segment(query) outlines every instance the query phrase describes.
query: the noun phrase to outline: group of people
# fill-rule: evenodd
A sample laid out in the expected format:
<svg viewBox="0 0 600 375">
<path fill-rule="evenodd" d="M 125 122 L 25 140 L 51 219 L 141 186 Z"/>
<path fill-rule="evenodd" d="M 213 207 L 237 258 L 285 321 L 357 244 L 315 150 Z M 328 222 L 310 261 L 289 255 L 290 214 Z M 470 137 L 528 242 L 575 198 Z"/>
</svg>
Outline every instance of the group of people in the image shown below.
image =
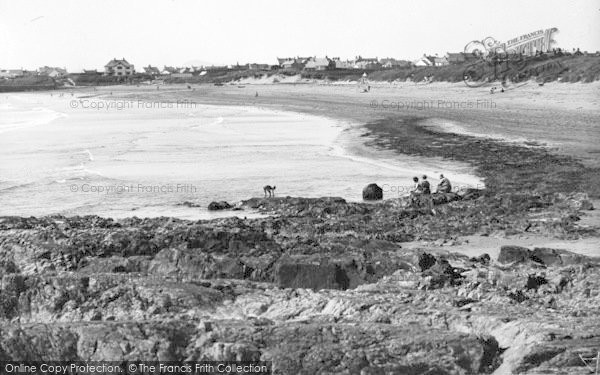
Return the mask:
<svg viewBox="0 0 600 375">
<path fill-rule="evenodd" d="M 418 177 L 412 177 L 415 184 L 412 194 L 422 194 L 427 195 L 431 194 L 431 186 L 428 180 L 426 175 L 423 175 L 420 182 Z M 440 174 L 440 181 L 436 189 L 436 193 L 447 193 L 451 192 L 452 188 L 450 181 L 442 174 Z"/>
</svg>

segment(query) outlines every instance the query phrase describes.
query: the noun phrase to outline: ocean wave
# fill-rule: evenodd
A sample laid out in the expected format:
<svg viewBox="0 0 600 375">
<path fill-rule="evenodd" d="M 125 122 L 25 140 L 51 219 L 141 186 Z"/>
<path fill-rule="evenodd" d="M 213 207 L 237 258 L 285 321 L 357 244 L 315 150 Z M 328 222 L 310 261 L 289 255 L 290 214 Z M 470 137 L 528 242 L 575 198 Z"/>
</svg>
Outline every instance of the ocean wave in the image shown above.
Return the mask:
<svg viewBox="0 0 600 375">
<path fill-rule="evenodd" d="M 505 134 L 486 132 L 485 133 L 473 131 L 468 129 L 463 125 L 451 120 L 436 118 L 431 118 L 424 121 L 423 124 L 427 127 L 433 128 L 443 132 L 480 138 L 485 138 L 512 143 L 518 143 L 527 146 L 533 146 L 548 145 L 547 141 L 540 142 L 537 140 L 530 139 L 522 136 L 516 136 Z"/>
<path fill-rule="evenodd" d="M 0 134 L 5 132 L 19 130 L 47 124 L 59 118 L 68 117 L 65 113 L 60 112 L 41 107 L 36 107 L 26 111 L 20 110 L 13 110 L 9 107 L 7 108 L 0 108 Z"/>
</svg>

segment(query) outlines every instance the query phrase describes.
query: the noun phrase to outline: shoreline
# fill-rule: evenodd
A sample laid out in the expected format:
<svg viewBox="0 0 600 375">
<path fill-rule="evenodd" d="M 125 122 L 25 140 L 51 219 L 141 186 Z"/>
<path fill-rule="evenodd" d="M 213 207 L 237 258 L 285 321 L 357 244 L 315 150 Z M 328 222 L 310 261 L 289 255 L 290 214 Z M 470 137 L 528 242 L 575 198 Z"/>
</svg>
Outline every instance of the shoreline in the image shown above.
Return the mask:
<svg viewBox="0 0 600 375">
<path fill-rule="evenodd" d="M 371 166 L 391 176 L 397 173 L 399 178 L 387 178 L 378 183 L 391 187 L 384 197 L 394 199 L 405 195 L 413 185 L 409 181 L 408 175 L 420 175 L 426 173 L 435 180 L 440 167 L 444 173 L 452 175 L 455 187 L 483 187 L 481 180 L 469 172 L 473 169 L 465 164 L 448 162 L 438 158 L 422 158 L 406 156 L 399 159 L 394 153 L 371 148 L 365 145 L 365 139 L 361 137 L 363 125 L 357 121 L 310 114 L 277 108 L 240 106 L 235 104 L 202 103 L 200 108 L 187 109 L 183 111 L 194 111 L 207 112 L 206 108 L 213 108 L 208 112 L 215 112 L 220 108 L 231 108 L 231 112 L 241 111 L 255 116 L 273 115 L 313 123 L 329 123 L 332 129 L 337 129 L 333 142 L 323 146 L 329 148 L 328 154 L 333 158 L 339 158 L 347 163 L 356 163 L 364 167 Z M 344 193 L 322 194 L 291 194 L 297 196 L 312 197 L 329 195 L 342 196 L 351 201 L 360 201 L 360 188 L 373 181 L 367 177 L 361 187 L 355 187 L 349 195 Z M 87 96 L 80 93 L 59 99 L 55 95 L 50 108 L 60 111 L 60 105 L 67 106 L 67 102 Z M 205 213 L 195 219 L 223 218 L 228 213 L 214 213 L 206 212 L 207 203 L 198 207 Z M 124 116 L 131 116 L 142 109 L 128 112 L 127 108 L 122 111 L 123 115 L 119 115 L 117 108 L 110 112 L 109 121 L 114 121 Z M 122 99 L 101 91 L 96 93 L 94 100 L 115 102 Z M 25 101 L 31 105 L 45 101 L 43 94 L 35 93 L 26 96 Z M 118 218 L 127 217 L 127 213 L 118 212 L 111 208 L 103 208 L 101 212 L 107 212 L 109 217 Z M 148 209 L 141 207 L 130 212 L 131 216 L 157 217 L 157 214 L 148 216 Z M 76 108 L 73 115 L 85 122 L 87 113 L 80 113 Z M 102 117 L 104 111 L 92 111 L 88 114 L 93 118 Z M 173 207 L 174 216 L 181 217 L 181 207 Z M 67 212 L 56 212 L 60 214 L 77 215 L 77 211 L 72 208 Z M 148 100 L 143 96 L 129 97 L 129 101 Z M 248 198 L 251 194 L 237 196 L 234 202 Z M 72 110 L 64 109 L 60 114 L 71 116 Z M 22 94 L 16 94 L 15 98 L 21 101 Z M 216 197 L 212 199 L 231 199 L 228 197 Z M 89 147 L 94 147 L 89 145 L 85 152 L 90 155 Z M 53 123 L 54 127 L 61 126 L 61 123 Z M 187 219 L 194 219 L 193 215 L 187 215 Z M 170 215 L 167 211 L 159 215 Z M 162 91 L 162 95 L 172 93 Z M 69 123 L 76 121 L 70 118 Z M 231 216 L 240 215 L 234 212 Z M 111 214 L 112 210 L 117 214 Z"/>
<path fill-rule="evenodd" d="M 438 131 L 423 126 L 424 115 L 374 116 L 358 95 L 336 96 L 317 90 L 316 95 L 302 91 L 286 97 L 276 90 L 261 93 L 266 107 L 358 120 L 362 125 L 355 128 L 368 146 L 390 155 L 408 155 L 415 159 L 443 158 L 466 164 L 486 179 L 486 189 L 446 195 L 434 205 L 404 205 L 400 198 L 369 203 L 349 202 L 339 198 L 260 197 L 243 201 L 244 209 L 257 211 L 266 217 L 244 219 L 236 217 L 192 221 L 169 217 L 109 219 L 95 216 L 0 217 L 0 274 L 1 278 L 0 347 L 30 348 L 30 342 L 43 343 L 26 353 L 32 359 L 51 352 L 75 358 L 106 360 L 125 359 L 144 360 L 218 358 L 268 359 L 280 373 L 338 373 L 340 369 L 371 373 L 493 373 L 497 375 L 520 373 L 580 373 L 586 369 L 577 362 L 579 354 L 589 357 L 598 345 L 599 315 L 600 222 L 598 192 L 590 185 L 597 170 L 576 158 L 544 147 L 533 147 Z M 248 98 L 226 89 L 217 96 L 205 96 L 208 101 L 240 104 Z M 187 96 L 190 92 L 169 92 L 157 101 Z M 477 120 L 485 119 L 489 112 L 471 115 Z M 8 357 L 23 357 L 17 350 Z"/>
</svg>

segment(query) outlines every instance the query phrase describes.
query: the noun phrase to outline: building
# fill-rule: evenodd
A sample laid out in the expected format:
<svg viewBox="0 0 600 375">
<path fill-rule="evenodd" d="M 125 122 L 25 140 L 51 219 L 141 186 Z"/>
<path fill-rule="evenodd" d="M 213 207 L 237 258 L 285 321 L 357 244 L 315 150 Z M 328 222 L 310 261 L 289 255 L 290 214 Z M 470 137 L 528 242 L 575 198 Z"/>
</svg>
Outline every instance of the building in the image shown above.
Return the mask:
<svg viewBox="0 0 600 375">
<path fill-rule="evenodd" d="M 305 60 L 304 60 L 300 58 L 291 58 L 283 60 L 278 58 L 278 63 L 280 60 L 279 67 L 283 69 L 290 70 L 301 70 L 304 68 L 305 64 Z"/>
<path fill-rule="evenodd" d="M 449 61 L 448 60 L 445 56 L 439 57 L 437 55 L 433 57 L 433 65 L 437 67 L 441 66 L 445 66 L 449 65 Z"/>
<path fill-rule="evenodd" d="M 191 78 L 193 75 L 193 69 L 189 67 L 182 67 L 178 68 L 174 68 L 176 69 L 170 73 L 170 77 L 173 78 Z"/>
<path fill-rule="evenodd" d="M 359 56 L 355 58 L 355 59 L 353 68 L 358 69 L 377 69 L 381 67 L 381 65 L 377 57 L 375 58 L 364 58 L 361 56 Z"/>
<path fill-rule="evenodd" d="M 47 77 L 55 78 L 59 78 L 64 76 L 67 75 L 67 70 L 63 68 L 45 66 L 38 69 L 38 75 L 49 76 Z"/>
<path fill-rule="evenodd" d="M 305 71 L 306 70 L 310 70 L 321 71 L 330 69 L 335 68 L 335 63 L 327 57 L 321 58 L 313 57 L 308 60 L 304 66 Z"/>
<path fill-rule="evenodd" d="M 281 58 L 277 57 L 277 65 L 282 68 L 284 68 L 283 64 L 287 62 L 295 60 L 292 58 Z"/>
<path fill-rule="evenodd" d="M 165 76 L 169 76 L 174 73 L 177 73 L 178 71 L 176 68 L 168 66 L 164 66 L 162 72 L 161 70 L 161 75 Z"/>
<path fill-rule="evenodd" d="M 433 66 L 434 62 L 433 59 L 425 55 L 422 56 L 422 57 L 418 59 L 413 62 L 413 65 L 417 67 L 426 67 Z"/>
<path fill-rule="evenodd" d="M 458 64 L 466 62 L 467 60 L 464 53 L 451 53 L 447 52 L 445 56 L 448 61 L 449 64 Z"/>
<path fill-rule="evenodd" d="M 381 58 L 379 62 L 383 68 L 389 69 L 394 68 L 408 68 L 412 66 L 412 62 L 404 60 L 399 60 L 392 58 Z"/>
<path fill-rule="evenodd" d="M 351 69 L 353 68 L 353 64 L 352 62 L 347 60 L 345 61 L 341 60 L 339 57 L 336 57 L 332 58 L 333 61 L 336 69 Z"/>
<path fill-rule="evenodd" d="M 105 66 L 105 70 L 104 74 L 108 76 L 132 76 L 135 72 L 134 65 L 127 62 L 124 58 L 120 60 L 115 58 L 108 62 Z"/>
<path fill-rule="evenodd" d="M 249 63 L 248 65 L 248 69 L 251 70 L 269 70 L 270 68 L 271 67 L 267 64 Z"/>
<path fill-rule="evenodd" d="M 9 69 L 5 70 L 0 70 L 0 78 L 13 78 L 22 77 L 25 75 L 25 71 L 21 69 Z"/>
<path fill-rule="evenodd" d="M 148 65 L 148 67 L 144 67 L 144 69 L 145 73 L 154 77 L 159 75 L 161 74 L 160 70 L 156 67 L 152 67 L 151 65 Z"/>
</svg>

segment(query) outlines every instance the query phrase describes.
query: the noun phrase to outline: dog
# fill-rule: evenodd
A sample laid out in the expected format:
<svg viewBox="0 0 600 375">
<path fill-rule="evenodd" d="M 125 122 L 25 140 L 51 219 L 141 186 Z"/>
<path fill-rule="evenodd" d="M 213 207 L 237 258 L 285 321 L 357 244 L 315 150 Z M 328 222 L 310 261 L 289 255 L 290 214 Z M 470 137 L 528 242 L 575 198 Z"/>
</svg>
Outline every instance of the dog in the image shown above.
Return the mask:
<svg viewBox="0 0 600 375">
<path fill-rule="evenodd" d="M 267 193 L 269 197 L 274 197 L 275 195 L 274 190 L 275 192 L 276 186 L 272 186 L 272 187 L 269 185 L 263 186 L 264 196 L 267 197 Z"/>
</svg>

